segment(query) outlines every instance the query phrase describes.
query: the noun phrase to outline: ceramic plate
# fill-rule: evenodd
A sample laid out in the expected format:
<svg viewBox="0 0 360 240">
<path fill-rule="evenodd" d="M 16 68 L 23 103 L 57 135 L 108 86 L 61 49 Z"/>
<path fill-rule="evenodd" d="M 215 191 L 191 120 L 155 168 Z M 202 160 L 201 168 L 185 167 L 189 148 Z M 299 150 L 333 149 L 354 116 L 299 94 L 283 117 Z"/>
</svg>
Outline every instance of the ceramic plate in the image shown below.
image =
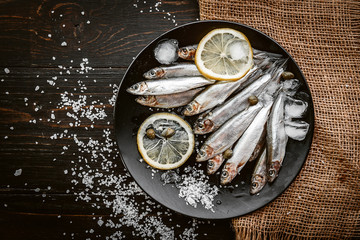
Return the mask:
<svg viewBox="0 0 360 240">
<path fill-rule="evenodd" d="M 285 191 L 299 173 L 306 159 L 312 142 L 314 123 L 314 110 L 309 88 L 301 71 L 292 57 L 275 41 L 263 33 L 248 26 L 236 23 L 221 21 L 199 21 L 175 28 L 163 34 L 155 39 L 141 51 L 129 67 L 121 82 L 116 102 L 114 117 L 117 142 L 120 150 L 122 161 L 138 185 L 151 197 L 163 205 L 179 213 L 193 217 L 205 219 L 222 219 L 231 218 L 247 214 L 260 208 L 271 202 Z M 154 174 L 145 162 L 140 162 L 141 156 L 137 150 L 136 136 L 139 126 L 147 117 L 156 112 L 169 112 L 165 109 L 158 110 L 143 106 L 134 101 L 136 96 L 127 93 L 126 89 L 135 83 L 143 80 L 142 74 L 152 68 L 160 65 L 154 58 L 153 51 L 157 43 L 164 39 L 177 39 L 180 47 L 198 43 L 208 32 L 214 29 L 224 27 L 236 29 L 245 34 L 254 48 L 271 52 L 279 53 L 289 58 L 288 70 L 294 73 L 296 78 L 303 83 L 300 90 L 307 93 L 310 97 L 307 115 L 303 120 L 310 124 L 309 132 L 303 141 L 288 140 L 284 162 L 277 179 L 271 184 L 267 184 L 258 195 L 250 195 L 249 191 L 251 174 L 254 167 L 254 161 L 246 165 L 239 176 L 234 179 L 231 185 L 226 188 L 220 188 L 219 194 L 215 197 L 213 211 L 207 210 L 200 204 L 195 208 L 186 204 L 183 198 L 178 198 L 179 190 L 171 184 L 164 185 L 160 178 L 162 171 L 158 171 Z M 191 165 L 205 170 L 206 164 L 195 163 L 195 154 L 193 154 L 184 166 L 180 167 L 180 173 L 186 166 Z M 210 176 L 210 184 L 219 186 L 219 175 Z M 191 125 L 196 118 L 185 117 Z M 171 111 L 179 115 L 180 110 L 176 109 Z"/>
</svg>

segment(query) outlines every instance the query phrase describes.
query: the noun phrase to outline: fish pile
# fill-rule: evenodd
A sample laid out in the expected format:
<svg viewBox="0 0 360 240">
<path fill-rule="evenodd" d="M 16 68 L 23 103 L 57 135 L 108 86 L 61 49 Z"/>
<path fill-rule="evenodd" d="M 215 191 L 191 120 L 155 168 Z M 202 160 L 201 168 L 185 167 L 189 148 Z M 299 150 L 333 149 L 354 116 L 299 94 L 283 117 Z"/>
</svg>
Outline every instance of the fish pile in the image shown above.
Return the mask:
<svg viewBox="0 0 360 240">
<path fill-rule="evenodd" d="M 288 137 L 298 141 L 304 140 L 309 128 L 309 124 L 301 119 L 305 116 L 308 106 L 309 96 L 304 92 L 298 91 L 302 83 L 290 72 L 286 71 L 288 60 L 279 54 L 253 49 L 253 66 L 243 77 L 236 81 L 216 81 L 203 77 L 193 62 L 197 45 L 193 45 L 179 48 L 177 39 L 162 40 L 155 49 L 154 55 L 160 64 L 167 64 L 151 69 L 143 74 L 144 80 L 133 85 L 126 90 L 130 93 L 138 96 L 135 100 L 140 104 L 151 107 L 164 108 L 183 107 L 182 115 L 193 116 L 198 115 L 193 127 L 194 133 L 199 135 L 210 134 L 197 152 L 196 161 L 200 162 L 207 161 L 207 174 L 215 174 L 223 164 L 219 182 L 224 185 L 229 183 L 238 175 L 247 163 L 256 160 L 256 165 L 252 174 L 250 193 L 255 194 L 259 192 L 267 182 L 273 182 L 278 175 L 284 159 Z M 180 58 L 188 61 L 176 62 Z"/>
</svg>

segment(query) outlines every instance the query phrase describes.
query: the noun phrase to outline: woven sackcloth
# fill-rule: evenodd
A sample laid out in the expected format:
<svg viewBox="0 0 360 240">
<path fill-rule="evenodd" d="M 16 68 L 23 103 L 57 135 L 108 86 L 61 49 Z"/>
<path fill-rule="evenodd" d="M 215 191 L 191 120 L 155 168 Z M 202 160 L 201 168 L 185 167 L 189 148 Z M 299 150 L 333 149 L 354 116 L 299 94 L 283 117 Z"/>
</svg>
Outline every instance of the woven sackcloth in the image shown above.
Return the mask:
<svg viewBox="0 0 360 240">
<path fill-rule="evenodd" d="M 302 70 L 311 90 L 315 109 L 315 128 L 312 146 L 308 157 L 298 177 L 283 194 L 270 204 L 252 213 L 233 220 L 233 225 L 238 239 L 355 239 L 360 238 L 360 100 L 360 1 L 356 0 L 252 0 L 199 0 L 200 16 L 202 20 L 227 20 L 242 23 L 253 27 L 269 35 L 282 45 L 294 58 Z"/>
</svg>

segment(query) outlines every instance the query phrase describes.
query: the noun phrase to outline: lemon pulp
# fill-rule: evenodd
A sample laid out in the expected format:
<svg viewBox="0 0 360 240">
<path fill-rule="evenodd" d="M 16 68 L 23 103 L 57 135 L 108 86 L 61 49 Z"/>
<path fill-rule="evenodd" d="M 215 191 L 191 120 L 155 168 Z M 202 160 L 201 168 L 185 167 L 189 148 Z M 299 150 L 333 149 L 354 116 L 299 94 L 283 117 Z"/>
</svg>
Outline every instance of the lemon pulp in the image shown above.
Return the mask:
<svg viewBox="0 0 360 240">
<path fill-rule="evenodd" d="M 242 33 L 236 30 L 228 28 L 222 28 L 213 30 L 203 37 L 198 46 L 195 57 L 195 63 L 199 71 L 206 77 L 211 79 L 228 81 L 233 80 L 237 80 L 244 76 L 251 68 L 253 64 L 253 54 L 251 45 L 246 36 Z"/>
<path fill-rule="evenodd" d="M 188 123 L 178 116 L 170 113 L 156 113 L 147 118 L 142 124 L 138 130 L 137 139 L 138 150 L 145 161 L 151 166 L 158 169 L 167 170 L 179 167 L 187 161 L 194 149 L 194 135 L 191 128 Z M 155 133 L 155 137 L 146 135 L 149 129 L 153 129 Z M 172 134 L 167 136 L 166 134 L 169 130 L 170 128 Z"/>
</svg>

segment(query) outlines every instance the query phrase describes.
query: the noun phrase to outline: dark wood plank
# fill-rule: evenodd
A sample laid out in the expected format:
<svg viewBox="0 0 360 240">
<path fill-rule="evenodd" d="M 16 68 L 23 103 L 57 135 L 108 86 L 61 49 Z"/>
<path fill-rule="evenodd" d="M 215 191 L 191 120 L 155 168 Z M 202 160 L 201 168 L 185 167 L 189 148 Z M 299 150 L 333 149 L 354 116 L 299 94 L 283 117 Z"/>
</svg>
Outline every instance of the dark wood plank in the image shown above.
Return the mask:
<svg viewBox="0 0 360 240">
<path fill-rule="evenodd" d="M 155 37 L 164 32 L 173 28 L 176 24 L 180 25 L 195 20 L 198 16 L 197 2 L 193 0 L 181 1 L 161 1 L 157 11 L 155 6 L 157 1 L 99 1 L 94 0 L 70 1 L 37 1 L 5 1 L 0 4 L 0 45 L 4 47 L 0 49 L 0 55 L 5 57 L 0 57 L 0 66 L 30 66 L 34 67 L 47 66 L 57 66 L 61 61 L 50 61 L 53 56 L 68 60 L 72 59 L 78 61 L 85 57 L 92 59 L 92 66 L 97 67 L 120 66 L 126 68 L 134 56 Z M 68 43 L 66 47 L 60 46 L 64 42 Z M 18 56 L 21 51 L 24 56 Z"/>
<path fill-rule="evenodd" d="M 137 205 L 134 209 L 139 211 L 140 223 L 161 219 L 165 227 L 174 228 L 175 238 L 187 231 L 195 230 L 196 239 L 232 239 L 234 234 L 230 226 L 230 221 L 199 221 L 193 226 L 193 219 L 173 212 L 161 206 L 142 193 L 134 189 L 133 180 L 129 177 L 122 181 L 120 187 L 114 182 L 110 184 L 101 183 L 102 179 L 118 176 L 129 176 L 120 160 L 117 148 L 109 143 L 114 139 L 112 114 L 113 108 L 111 99 L 127 67 L 139 51 L 158 35 L 174 27 L 195 20 L 198 16 L 197 2 L 193 0 L 175 1 L 161 1 L 157 12 L 156 5 L 160 1 L 98 1 L 92 0 L 74 1 L 36 0 L 32 1 L 20 0 L 0 1 L 0 187 L 0 237 L 7 239 L 103 239 L 120 231 L 128 239 L 145 239 L 139 235 L 139 229 L 130 224 L 115 228 L 98 226 L 98 219 L 116 222 L 132 215 L 121 213 L 114 217 L 114 211 L 106 200 L 112 201 L 115 196 L 124 196 L 126 206 Z M 81 126 L 69 125 L 78 122 L 66 114 L 75 112 L 69 107 L 60 107 L 62 94 L 67 92 L 73 100 L 81 96 L 87 96 L 86 104 L 81 109 L 89 109 L 93 106 L 104 111 L 107 117 L 93 122 L 84 116 L 80 117 Z M 88 142 L 90 137 L 95 141 L 110 144 L 103 152 L 106 162 L 100 156 L 96 157 L 74 141 L 74 133 L 80 141 Z M 91 184 L 82 183 L 83 174 L 92 171 L 102 175 Z M 81 74 L 81 64 L 84 58 L 89 59 L 89 65 L 95 69 Z M 155 222 L 150 225 L 151 231 L 155 231 Z M 18 169 L 22 170 L 21 175 L 15 176 Z M 110 136 L 104 136 L 104 131 L 110 132 Z M 86 195 L 88 200 L 78 199 Z M 60 46 L 65 41 L 68 46 Z M 5 72 L 4 68 L 9 68 L 9 73 Z M 159 239 L 159 233 L 153 239 Z"/>
</svg>

